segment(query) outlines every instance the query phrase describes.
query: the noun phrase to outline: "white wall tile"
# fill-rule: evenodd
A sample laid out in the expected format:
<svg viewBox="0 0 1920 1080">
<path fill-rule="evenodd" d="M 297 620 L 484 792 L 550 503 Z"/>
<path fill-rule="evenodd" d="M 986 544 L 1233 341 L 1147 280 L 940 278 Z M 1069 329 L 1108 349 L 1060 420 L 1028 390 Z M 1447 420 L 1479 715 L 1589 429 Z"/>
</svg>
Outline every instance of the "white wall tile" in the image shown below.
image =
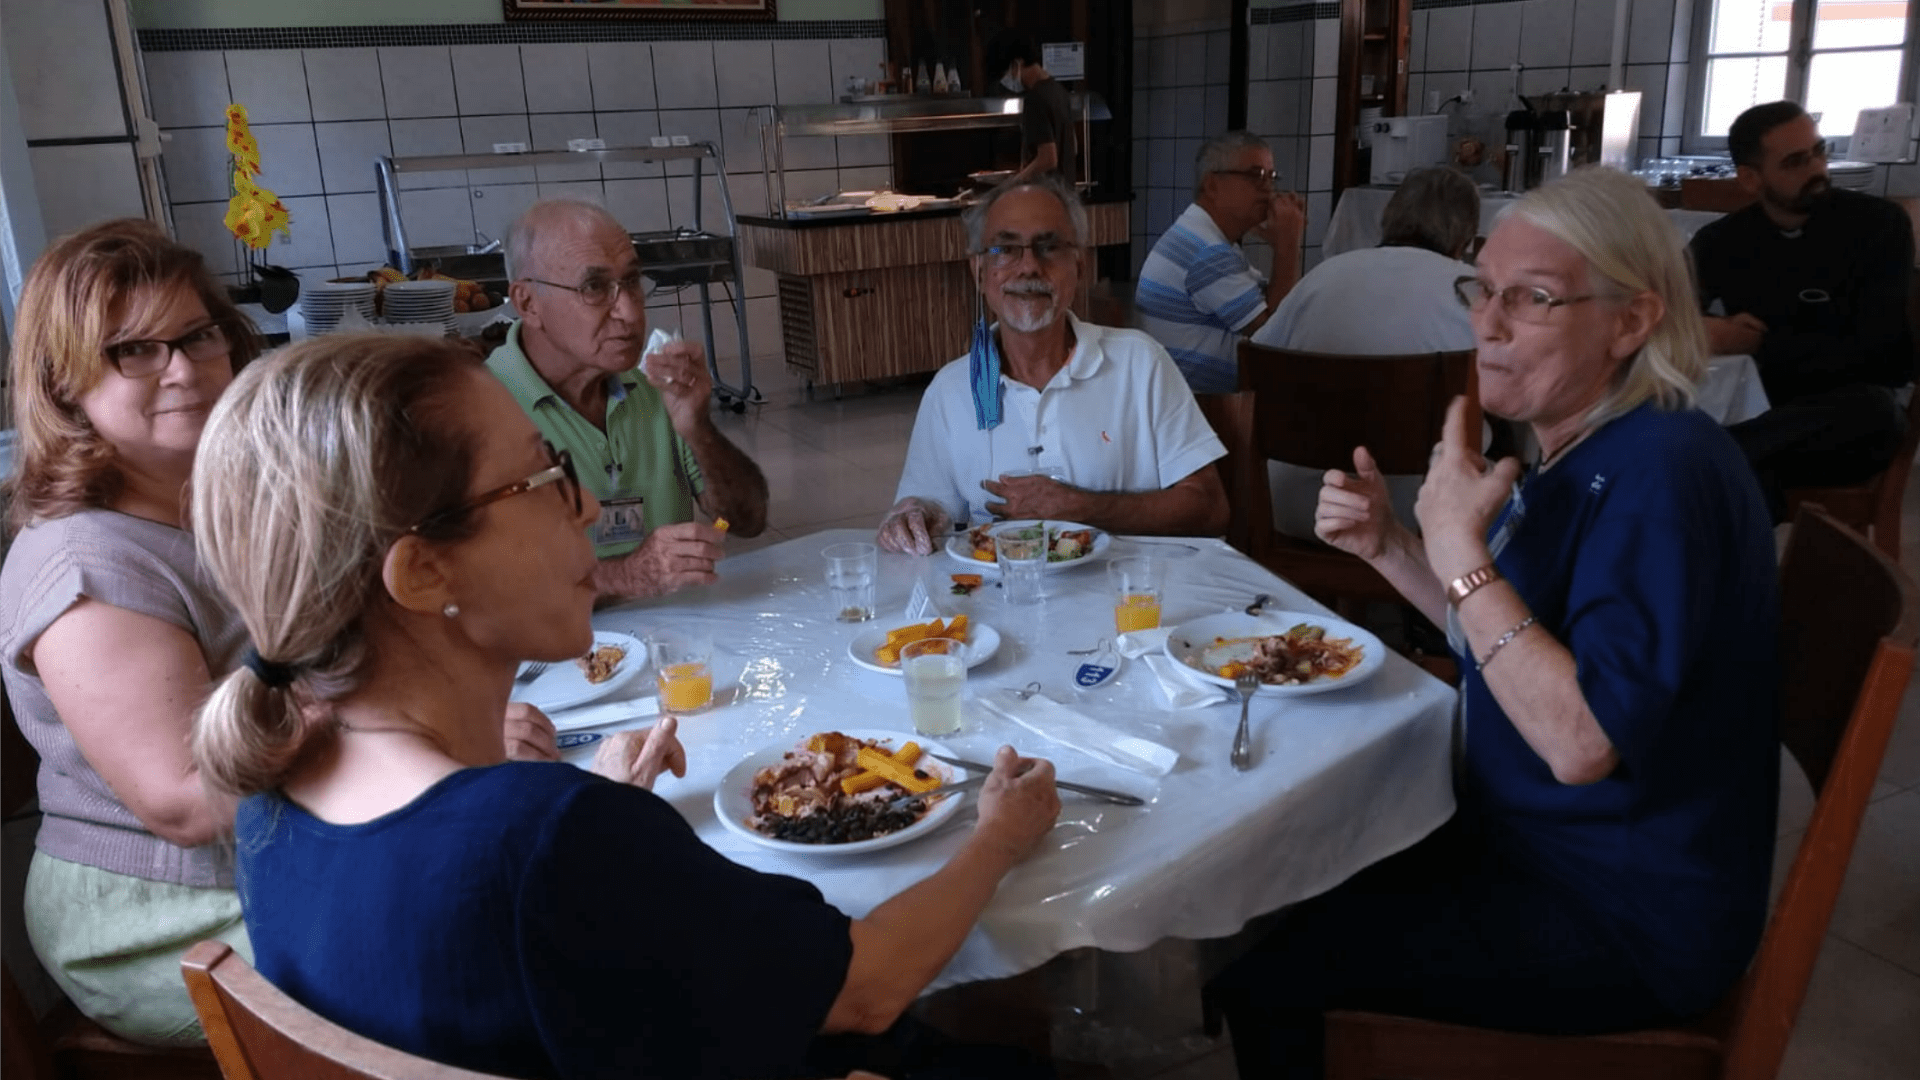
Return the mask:
<svg viewBox="0 0 1920 1080">
<path fill-rule="evenodd" d="M 1610 62 L 1615 11 L 1617 0 L 1575 0 L 1572 45 L 1569 64 L 1583 66 Z"/>
<path fill-rule="evenodd" d="M 572 182 L 542 182 L 537 185 L 538 199 L 542 201 L 562 199 L 604 205 L 604 190 L 600 181 L 574 181 Z M 475 207 L 476 219 L 476 228 L 478 228 L 478 203 Z"/>
<path fill-rule="evenodd" d="M 1434 8 L 1429 11 L 1428 43 L 1425 55 L 1426 70 L 1431 71 L 1463 71 L 1468 69 L 1471 56 L 1473 17 L 1474 8 L 1469 7 Z"/>
<path fill-rule="evenodd" d="M 658 113 L 650 111 L 598 112 L 596 116 L 597 131 L 608 147 L 647 147 L 652 136 L 660 134 Z M 601 166 L 605 179 L 648 177 L 664 176 L 663 166 L 657 163 L 620 163 Z"/>
<path fill-rule="evenodd" d="M 669 135 L 685 135 L 693 142 L 709 141 L 722 144 L 723 134 L 719 111 L 711 108 L 699 109 L 663 110 L 658 114 L 662 133 Z M 691 175 L 692 163 L 688 161 L 667 162 L 665 169 L 667 175 Z M 710 162 L 702 167 L 707 172 L 714 171 Z"/>
<path fill-rule="evenodd" d="M 1279 83 L 1267 80 L 1249 82 L 1246 119 L 1247 130 L 1264 137 L 1279 133 L 1276 118 L 1275 100 Z"/>
<path fill-rule="evenodd" d="M 595 111 L 652 109 L 657 107 L 651 45 L 640 42 L 589 43 L 587 50 Z"/>
<path fill-rule="evenodd" d="M 757 172 L 728 175 L 726 186 L 731 199 L 733 212 L 737 216 L 766 214 L 768 209 L 766 179 Z M 768 293 L 772 292 L 770 283 Z"/>
<path fill-rule="evenodd" d="M 314 126 L 324 189 L 328 194 L 377 191 L 375 158 L 393 153 L 387 124 L 385 120 L 318 123 Z"/>
<path fill-rule="evenodd" d="M 1689 64 L 1670 64 L 1667 69 L 1667 87 L 1664 104 L 1665 108 L 1661 132 L 1663 139 L 1684 137 L 1687 128 L 1686 105 L 1689 77 Z"/>
<path fill-rule="evenodd" d="M 1175 218 L 1185 208 L 1186 200 L 1176 201 L 1174 188 L 1156 188 L 1151 190 L 1148 216 L 1149 234 L 1156 237 L 1164 234 Z"/>
<path fill-rule="evenodd" d="M 838 190 L 838 169 L 812 169 L 791 171 L 787 174 L 785 196 L 789 202 L 805 201 L 833 194 Z"/>
<path fill-rule="evenodd" d="M 519 49 L 517 45 L 457 45 L 450 48 L 459 108 L 461 117 L 522 113 L 527 111 Z"/>
<path fill-rule="evenodd" d="M 838 168 L 838 158 L 833 136 L 790 136 L 785 139 L 781 149 L 784 165 L 788 170 L 803 169 Z"/>
<path fill-rule="evenodd" d="M 656 232 L 668 230 L 673 225 L 667 202 L 665 181 L 658 179 L 610 179 L 604 184 L 606 205 L 630 232 Z"/>
<path fill-rule="evenodd" d="M 816 104 L 837 100 L 828 42 L 821 40 L 776 41 L 773 46 L 777 99 L 782 104 Z"/>
<path fill-rule="evenodd" d="M 144 205 L 131 146 L 125 143 L 34 147 L 27 150 L 38 198 L 41 223 L 50 239 L 111 218 L 144 216 Z"/>
<path fill-rule="evenodd" d="M 5 32 L 1 37 L 20 126 L 27 140 L 122 136 L 128 131 L 113 73 L 106 6 L 19 2 L 3 3 Z M 79 160 L 72 155 L 54 155 L 59 160 Z"/>
<path fill-rule="evenodd" d="M 1494 70 L 1482 70 L 1469 73 L 1467 82 L 1474 95 L 1474 103 L 1468 115 L 1479 114 L 1487 115 L 1502 114 L 1519 105 L 1511 99 L 1516 84 L 1511 70 L 1502 68 Z M 1521 72 L 1523 77 L 1529 73 Z"/>
<path fill-rule="evenodd" d="M 1182 34 L 1175 38 L 1175 75 L 1176 85 L 1184 87 L 1202 85 L 1208 81 L 1206 62 L 1207 54 L 1207 35 L 1203 33 Z"/>
<path fill-rule="evenodd" d="M 1177 166 L 1178 155 L 1175 151 L 1176 140 L 1155 140 L 1148 171 L 1145 183 L 1150 187 L 1171 187 L 1176 185 L 1175 177 Z M 1191 164 L 1187 167 L 1191 173 Z"/>
<path fill-rule="evenodd" d="M 1248 33 L 1248 78 L 1250 83 L 1268 79 L 1270 49 L 1270 39 L 1273 26 L 1268 24 L 1249 26 Z"/>
<path fill-rule="evenodd" d="M 474 244 L 474 222 L 471 203 L 465 191 L 436 190 L 432 191 L 406 191 L 401 193 L 401 217 L 407 229 L 407 241 L 412 248 Z"/>
<path fill-rule="evenodd" d="M 1272 71 L 1274 77 L 1313 78 L 1318 36 L 1317 23 L 1310 21 L 1296 21 L 1282 26 L 1276 35 Z"/>
<path fill-rule="evenodd" d="M 570 139 L 596 138 L 595 117 L 589 112 L 576 113 L 539 113 L 529 116 L 531 147 L 534 151 L 564 151 Z M 536 166 L 536 179 L 542 183 L 581 181 L 600 181 L 600 167 L 596 162 L 577 165 L 551 166 Z"/>
<path fill-rule="evenodd" d="M 653 60 L 659 107 L 663 109 L 712 109 L 718 104 L 713 48 L 709 41 L 656 42 L 653 46 Z"/>
<path fill-rule="evenodd" d="M 1307 134 L 1306 125 L 1308 106 L 1313 80 L 1296 79 L 1283 81 L 1277 84 L 1274 103 L 1274 134 L 1288 137 Z"/>
<path fill-rule="evenodd" d="M 865 135 L 861 136 L 843 136 L 836 139 L 839 166 L 843 168 L 851 167 L 886 166 L 891 164 L 889 137 L 882 135 Z"/>
<path fill-rule="evenodd" d="M 448 47 L 443 46 L 380 47 L 378 55 L 388 118 L 451 117 L 458 114 L 453 73 Z"/>
<path fill-rule="evenodd" d="M 494 145 L 504 143 L 530 143 L 531 137 L 527 115 L 489 115 L 485 116 L 464 116 L 459 120 L 466 154 L 492 154 Z M 476 183 L 499 184 L 533 182 L 535 177 L 532 167 L 487 170 L 469 170 L 469 181 Z"/>
<path fill-rule="evenodd" d="M 154 119 L 161 127 L 224 126 L 226 106 L 234 100 L 230 94 L 223 54 L 215 51 L 157 52 L 143 54 L 150 108 Z"/>
<path fill-rule="evenodd" d="M 209 270 L 217 275 L 230 274 L 239 270 L 235 240 L 225 227 L 223 220 L 228 207 L 224 201 L 189 204 L 176 204 L 173 208 L 173 219 L 176 236 L 180 242 L 198 252 L 206 259 Z"/>
<path fill-rule="evenodd" d="M 1567 0 L 1526 0 L 1520 6 L 1522 10 L 1518 61 L 1529 67 L 1541 66 L 1554 67 L 1568 64 L 1572 45 L 1574 5 Z"/>
<path fill-rule="evenodd" d="M 306 50 L 303 59 L 312 114 L 316 121 L 383 119 L 387 116 L 377 51 L 373 48 L 323 48 Z"/>
<path fill-rule="evenodd" d="M 771 298 L 777 296 L 778 275 L 770 271 L 749 265 L 744 265 L 748 296 L 753 298 L 766 297 Z"/>
<path fill-rule="evenodd" d="M 1157 37 L 1151 40 L 1150 49 L 1147 85 L 1158 90 L 1177 85 L 1177 64 L 1176 39 L 1169 37 Z M 989 79 L 997 79 L 1000 73 L 988 72 Z"/>
<path fill-rule="evenodd" d="M 1210 84 L 1226 84 L 1229 78 L 1231 37 L 1228 31 L 1218 30 L 1207 33 L 1206 62 L 1203 81 Z"/>
<path fill-rule="evenodd" d="M 1313 24 L 1313 76 L 1337 76 L 1339 64 L 1339 19 L 1316 19 Z"/>
<path fill-rule="evenodd" d="M 1626 59 L 1628 63 L 1667 62 L 1671 48 L 1674 13 L 1674 0 L 1633 0 L 1631 9 Z"/>
<path fill-rule="evenodd" d="M 1424 72 L 1427 68 L 1425 60 L 1425 50 L 1427 45 L 1429 12 L 1424 10 L 1410 12 L 1410 27 L 1408 51 L 1408 61 L 1410 73 Z"/>
<path fill-rule="evenodd" d="M 722 218 L 723 206 L 719 193 L 720 181 L 716 177 L 709 175 L 702 178 L 701 208 L 697 216 L 694 211 L 693 198 L 693 178 L 689 176 L 669 176 L 666 181 L 669 213 L 673 227 L 687 227 L 702 226 L 716 232 L 725 231 Z"/>
<path fill-rule="evenodd" d="M 1564 67 L 1527 67 L 1520 74 L 1520 93 L 1531 98 L 1546 93 L 1558 92 L 1567 86 L 1569 75 L 1568 69 Z M 1493 103 L 1489 102 L 1487 108 L 1494 108 Z"/>
<path fill-rule="evenodd" d="M 327 267 L 330 275 L 336 262 L 325 198 L 317 196 L 283 198 L 290 220 L 287 232 L 273 234 L 269 247 L 263 252 L 253 255 L 255 261 L 294 269 L 310 267 Z"/>
<path fill-rule="evenodd" d="M 1518 59 L 1522 5 L 1514 3 L 1479 5 L 1473 8 L 1473 34 L 1471 67 L 1476 70 L 1488 70 L 1508 67 Z"/>
<path fill-rule="evenodd" d="M 1422 73 L 1411 73 L 1409 77 L 1408 102 L 1408 114 L 1413 115 L 1423 115 L 1431 112 L 1426 99 L 1426 75 Z"/>
<path fill-rule="evenodd" d="M 759 123 L 757 117 L 759 110 L 737 108 L 719 110 L 726 170 L 734 174 L 750 173 L 758 175 L 763 168 L 763 154 Z"/>
<path fill-rule="evenodd" d="M 387 257 L 379 211 L 378 196 L 371 194 L 328 195 L 326 201 L 335 259 L 344 264 L 384 263 Z"/>
<path fill-rule="evenodd" d="M 1175 114 L 1179 133 L 1186 134 L 1206 130 L 1205 91 L 1202 87 L 1181 87 L 1176 92 L 1176 105 Z"/>
<path fill-rule="evenodd" d="M 1206 132 L 1222 132 L 1227 130 L 1228 112 L 1228 87 L 1224 84 L 1215 83 L 1205 87 L 1205 102 Z"/>
<path fill-rule="evenodd" d="M 857 39 L 834 39 L 829 42 L 831 82 L 836 91 L 844 86 L 848 76 L 852 75 L 871 81 L 881 77 L 879 65 L 886 57 L 886 41 L 879 38 L 861 38 Z M 968 87 L 969 91 L 976 92 L 980 89 Z"/>
<path fill-rule="evenodd" d="M 883 167 L 864 167 L 860 168 L 843 168 L 839 170 L 841 190 L 849 191 L 877 191 L 885 189 L 891 184 L 891 170 Z"/>
<path fill-rule="evenodd" d="M 1568 86 L 1576 92 L 1595 91 L 1605 88 L 1610 77 L 1610 68 L 1606 66 L 1571 67 L 1568 74 Z"/>
<path fill-rule="evenodd" d="M 1307 196 L 1307 216 L 1304 243 L 1308 245 L 1319 245 L 1324 237 L 1330 219 L 1332 204 L 1332 192 L 1315 192 Z"/>
<path fill-rule="evenodd" d="M 1162 154 L 1173 159 L 1173 167 L 1170 185 L 1178 191 L 1192 192 L 1196 181 L 1196 158 L 1205 140 L 1201 138 L 1180 138 L 1175 141 L 1170 154 Z"/>
<path fill-rule="evenodd" d="M 1155 139 L 1173 137 L 1178 128 L 1178 91 L 1171 89 L 1157 89 L 1152 92 L 1150 101 L 1149 136 Z"/>
<path fill-rule="evenodd" d="M 1150 137 L 1150 129 L 1152 102 L 1151 91 L 1137 86 L 1133 96 L 1130 123 L 1132 137 L 1136 142 Z"/>
<path fill-rule="evenodd" d="M 712 44 L 713 64 L 717 78 L 718 104 L 722 107 L 747 107 L 774 104 L 776 99 L 772 43 L 767 41 L 719 41 Z"/>
<path fill-rule="evenodd" d="M 1298 161 L 1298 148 L 1300 140 L 1292 136 L 1269 140 L 1269 147 L 1274 157 L 1277 176 L 1276 190 L 1294 190 L 1300 188 L 1302 176 Z"/>
<path fill-rule="evenodd" d="M 231 170 L 225 145 L 224 130 L 220 128 L 189 128 L 166 131 L 161 162 L 166 179 L 169 198 L 176 203 L 223 200 L 229 198 L 229 181 Z"/>
<path fill-rule="evenodd" d="M 1645 65 L 1628 65 L 1624 70 L 1625 89 L 1639 91 L 1642 95 L 1637 135 L 1644 137 L 1659 137 L 1665 109 L 1667 64 L 1649 64 Z"/>
<path fill-rule="evenodd" d="M 388 124 L 395 157 L 455 155 L 466 152 L 459 121 L 453 118 L 425 118 L 421 119 L 394 119 Z M 466 173 L 460 170 L 438 172 L 402 173 L 397 176 L 397 184 L 402 190 L 466 186 Z"/>
<path fill-rule="evenodd" d="M 256 124 L 312 120 L 307 83 L 300 50 L 236 50 L 225 53 L 229 85 L 235 101 L 247 106 L 250 122 Z"/>
<path fill-rule="evenodd" d="M 1338 80 L 1333 78 L 1316 78 L 1312 82 L 1309 129 L 1307 133 L 1315 135 L 1332 134 L 1335 128 Z"/>
<path fill-rule="evenodd" d="M 1308 182 L 1307 187 L 1309 191 L 1322 191 L 1331 189 L 1333 170 L 1334 135 L 1312 137 L 1308 142 L 1310 155 L 1307 171 Z"/>
<path fill-rule="evenodd" d="M 591 112 L 594 108 L 587 56 L 587 48 L 583 43 L 565 44 L 522 44 L 520 49 L 527 110 L 532 113 L 562 113 Z"/>
<path fill-rule="evenodd" d="M 266 125 L 255 124 L 250 127 L 260 151 L 262 173 L 259 182 L 282 196 L 319 194 L 324 190 L 315 139 L 313 124 Z"/>
</svg>

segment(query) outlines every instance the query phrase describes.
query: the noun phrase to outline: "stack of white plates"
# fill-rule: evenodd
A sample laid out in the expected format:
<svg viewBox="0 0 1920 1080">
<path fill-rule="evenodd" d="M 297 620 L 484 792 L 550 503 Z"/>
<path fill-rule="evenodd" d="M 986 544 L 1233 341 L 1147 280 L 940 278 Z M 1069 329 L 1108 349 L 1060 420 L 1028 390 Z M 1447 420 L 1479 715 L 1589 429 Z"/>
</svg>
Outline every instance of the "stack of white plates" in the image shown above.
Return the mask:
<svg viewBox="0 0 1920 1080">
<path fill-rule="evenodd" d="M 431 325 L 440 327 L 446 336 L 455 335 L 454 314 L 456 282 L 445 279 L 397 282 L 387 285 L 383 292 L 384 319 L 387 323 L 399 326 L 422 328 Z"/>
<path fill-rule="evenodd" d="M 355 310 L 359 319 L 369 326 L 373 323 L 376 288 L 372 282 L 303 282 L 299 305 L 308 335 L 324 334 L 334 330 L 350 308 Z"/>
</svg>

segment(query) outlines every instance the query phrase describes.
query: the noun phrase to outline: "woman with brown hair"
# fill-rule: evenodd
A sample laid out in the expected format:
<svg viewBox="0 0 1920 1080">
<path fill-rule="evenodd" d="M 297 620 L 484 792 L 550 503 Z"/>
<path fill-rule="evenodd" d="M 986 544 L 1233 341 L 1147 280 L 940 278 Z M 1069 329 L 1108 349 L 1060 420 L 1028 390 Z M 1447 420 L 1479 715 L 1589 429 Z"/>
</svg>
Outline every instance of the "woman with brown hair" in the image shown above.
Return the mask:
<svg viewBox="0 0 1920 1080">
<path fill-rule="evenodd" d="M 198 940 L 216 936 L 248 951 L 237 898 L 231 888 L 231 855 L 217 840 L 229 827 L 232 806 L 211 800 L 188 753 L 191 718 L 213 678 L 236 664 L 245 633 L 237 615 L 197 567 L 193 541 L 185 528 L 185 489 L 205 420 L 236 372 L 259 352 L 258 338 L 195 253 L 140 219 L 99 224 L 55 243 L 36 263 L 23 290 L 11 361 L 17 467 L 8 484 L 10 528 L 18 531 L 0 575 L 0 671 L 23 732 L 40 756 L 38 791 L 43 817 L 25 893 L 24 914 L 34 951 L 80 1010 L 122 1036 L 157 1043 L 192 1043 L 202 1038 L 178 972 L 179 955 Z"/>
</svg>

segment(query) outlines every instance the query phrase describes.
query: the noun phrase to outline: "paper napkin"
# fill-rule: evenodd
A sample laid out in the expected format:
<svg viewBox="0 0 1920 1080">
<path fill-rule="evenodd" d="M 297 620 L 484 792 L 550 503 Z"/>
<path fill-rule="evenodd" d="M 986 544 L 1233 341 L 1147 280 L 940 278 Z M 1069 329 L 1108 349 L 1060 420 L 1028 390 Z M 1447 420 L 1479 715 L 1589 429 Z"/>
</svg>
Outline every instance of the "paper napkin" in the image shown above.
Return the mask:
<svg viewBox="0 0 1920 1080">
<path fill-rule="evenodd" d="M 1141 659 L 1155 675 L 1157 683 L 1170 708 L 1177 710 L 1237 701 L 1237 695 L 1226 688 L 1199 679 L 1190 669 L 1165 655 L 1164 646 L 1170 631 L 1167 627 L 1123 633 L 1118 640 L 1119 649 L 1123 656 Z"/>
<path fill-rule="evenodd" d="M 1165 776 L 1179 761 L 1179 752 L 1153 741 L 1116 730 L 1041 694 L 1023 697 L 1021 692 L 1002 689 L 979 695 L 978 702 L 991 711 L 1040 736 L 1110 764 L 1155 777 Z"/>
</svg>

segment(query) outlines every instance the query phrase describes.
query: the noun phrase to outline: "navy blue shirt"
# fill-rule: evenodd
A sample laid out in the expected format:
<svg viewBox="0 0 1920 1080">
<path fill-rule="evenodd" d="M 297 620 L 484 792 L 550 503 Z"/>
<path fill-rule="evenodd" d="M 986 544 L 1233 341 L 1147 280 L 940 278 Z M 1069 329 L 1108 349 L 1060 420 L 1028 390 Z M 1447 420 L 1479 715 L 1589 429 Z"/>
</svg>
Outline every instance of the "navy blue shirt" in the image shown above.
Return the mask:
<svg viewBox="0 0 1920 1080">
<path fill-rule="evenodd" d="M 1753 475 L 1730 436 L 1699 411 L 1662 411 L 1649 404 L 1606 424 L 1546 471 L 1529 475 L 1493 530 L 1510 524 L 1512 535 L 1495 561 L 1545 629 L 1574 654 L 1580 691 L 1621 759 L 1612 776 L 1587 786 L 1562 785 L 1509 721 L 1470 662 L 1465 665 L 1466 757 L 1458 794 L 1462 812 L 1494 841 L 1587 898 L 1665 1004 L 1683 1014 L 1707 1010 L 1745 970 L 1763 929 L 1772 859 L 1778 781 L 1775 556 L 1769 520 Z"/>
<path fill-rule="evenodd" d="M 520 1077 L 779 1077 L 796 1075 L 846 977 L 852 951 L 848 920 L 807 883 L 739 867 L 704 845 L 670 805 L 644 789 L 610 782 L 563 764 L 512 763 L 455 772 L 401 809 L 362 825 L 328 825 L 277 794 L 243 801 L 237 817 L 238 885 L 259 972 L 303 1005 L 350 1030 L 411 1053 L 457 1066 Z"/>
</svg>

